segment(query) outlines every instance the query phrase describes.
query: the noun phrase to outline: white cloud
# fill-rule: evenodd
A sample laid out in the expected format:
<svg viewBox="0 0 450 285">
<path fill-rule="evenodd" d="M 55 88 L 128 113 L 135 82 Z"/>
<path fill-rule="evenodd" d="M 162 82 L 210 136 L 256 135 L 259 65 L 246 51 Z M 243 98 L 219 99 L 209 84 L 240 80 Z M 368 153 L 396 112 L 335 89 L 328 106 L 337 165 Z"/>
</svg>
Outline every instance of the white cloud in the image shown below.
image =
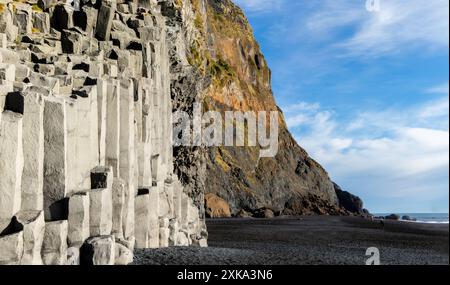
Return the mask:
<svg viewBox="0 0 450 285">
<path fill-rule="evenodd" d="M 447 95 L 438 99 L 425 104 L 418 116 L 422 119 L 426 119 L 431 118 L 442 117 L 449 118 L 449 82 L 427 89 L 426 92 L 430 94 Z M 448 129 L 448 123 L 447 126 Z"/>
<path fill-rule="evenodd" d="M 435 101 L 429 103 L 424 106 L 424 108 L 420 111 L 419 116 L 422 119 L 429 119 L 427 118 L 446 116 L 448 119 L 449 113 L 449 98 L 448 96 L 439 99 Z"/>
<path fill-rule="evenodd" d="M 313 41 L 327 41 L 331 43 L 328 47 L 335 53 L 338 48 L 340 56 L 369 57 L 377 57 L 383 55 L 403 52 L 410 49 L 420 49 L 422 53 L 438 49 L 447 52 L 449 45 L 449 0 L 379 0 L 381 4 L 379 12 L 368 12 L 365 6 L 365 0 L 356 1 L 340 0 L 313 1 L 311 12 L 302 17 L 289 20 L 289 26 L 278 31 L 285 33 L 281 36 L 291 38 L 303 43 Z M 291 12 L 287 7 L 285 13 Z"/>
<path fill-rule="evenodd" d="M 342 45 L 352 54 L 357 55 L 376 56 L 388 53 L 393 53 L 413 47 L 423 48 L 425 52 L 428 49 L 448 49 L 449 45 L 449 0 L 431 0 L 427 1 L 417 0 L 381 0 L 381 8 L 379 12 L 366 13 L 366 15 L 359 24 L 359 27 L 352 37 L 345 41 Z M 354 12 L 351 8 L 347 14 L 354 19 Z"/>
<path fill-rule="evenodd" d="M 301 102 L 297 104 L 293 104 L 282 108 L 282 109 L 286 115 L 286 122 L 289 128 L 294 128 L 303 125 L 307 124 L 311 124 L 315 118 L 311 115 L 315 115 L 320 108 L 320 104 L 317 103 L 313 104 L 309 104 L 305 102 Z"/>
<path fill-rule="evenodd" d="M 332 177 L 345 188 L 364 197 L 409 200 L 414 198 L 423 199 L 436 199 L 448 195 L 449 141 L 448 116 L 448 104 L 437 109 L 442 116 L 429 116 L 432 106 L 437 106 L 437 102 L 448 102 L 448 94 L 437 100 L 406 109 L 394 109 L 377 112 L 362 112 L 345 123 L 336 118 L 335 114 L 327 110 L 319 109 L 304 113 L 303 121 L 290 127 L 300 145 L 304 148 L 327 169 Z M 292 112 L 287 115 L 288 122 L 300 114 Z"/>
<path fill-rule="evenodd" d="M 449 94 L 449 82 L 443 84 L 436 86 L 435 86 L 426 90 L 427 93 L 434 94 Z"/>
<path fill-rule="evenodd" d="M 298 115 L 287 117 L 286 122 L 289 128 L 292 128 L 297 127 L 309 122 L 310 121 L 310 117 L 304 114 L 298 114 Z"/>
<path fill-rule="evenodd" d="M 368 14 L 364 9 L 363 2 L 352 2 L 344 0 L 328 0 L 321 2 L 321 6 L 317 7 L 316 12 L 306 19 L 305 24 L 306 28 L 316 34 L 319 33 L 323 33 L 327 34 L 337 29 L 350 24 L 354 24 L 367 18 Z"/>
<path fill-rule="evenodd" d="M 280 8 L 284 1 L 285 0 L 234 0 L 235 3 L 242 8 L 249 12 L 254 13 L 269 12 Z"/>
<path fill-rule="evenodd" d="M 286 113 L 299 112 L 307 112 L 316 111 L 321 108 L 319 103 L 310 104 L 305 102 L 299 102 L 301 103 L 292 104 L 283 108 L 283 111 Z"/>
</svg>

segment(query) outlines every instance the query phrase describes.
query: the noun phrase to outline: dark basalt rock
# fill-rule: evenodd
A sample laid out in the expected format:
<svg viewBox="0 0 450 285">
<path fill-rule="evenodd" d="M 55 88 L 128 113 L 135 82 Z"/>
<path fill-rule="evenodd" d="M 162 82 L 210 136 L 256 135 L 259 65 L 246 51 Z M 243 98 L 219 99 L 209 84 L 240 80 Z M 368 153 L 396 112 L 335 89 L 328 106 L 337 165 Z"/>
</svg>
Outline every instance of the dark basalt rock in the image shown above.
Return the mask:
<svg viewBox="0 0 450 285">
<path fill-rule="evenodd" d="M 405 221 L 417 221 L 417 219 L 413 218 L 412 217 L 408 215 L 403 215 L 401 219 Z"/>
<path fill-rule="evenodd" d="M 363 214 L 367 212 L 363 207 L 363 201 L 358 197 L 346 191 L 343 191 L 340 187 L 340 186 L 335 183 L 334 182 L 334 186 L 339 202 L 339 206 L 352 213 L 357 214 Z"/>
<path fill-rule="evenodd" d="M 258 210 L 254 212 L 253 217 L 257 218 L 261 218 L 270 219 L 275 217 L 275 216 L 274 212 L 270 209 L 264 208 L 260 209 L 258 209 Z"/>
<path fill-rule="evenodd" d="M 391 220 L 398 221 L 400 220 L 400 216 L 396 214 L 392 214 L 383 218 L 387 219 L 385 220 Z"/>
<path fill-rule="evenodd" d="M 11 92 L 9 93 L 8 93 L 5 100 L 4 108 L 5 112 L 6 110 L 21 114 L 23 114 L 24 110 L 24 98 L 21 92 Z"/>
<path fill-rule="evenodd" d="M 400 220 L 400 216 L 396 214 L 392 214 L 385 217 L 386 220 L 396 220 L 396 221 Z"/>
</svg>

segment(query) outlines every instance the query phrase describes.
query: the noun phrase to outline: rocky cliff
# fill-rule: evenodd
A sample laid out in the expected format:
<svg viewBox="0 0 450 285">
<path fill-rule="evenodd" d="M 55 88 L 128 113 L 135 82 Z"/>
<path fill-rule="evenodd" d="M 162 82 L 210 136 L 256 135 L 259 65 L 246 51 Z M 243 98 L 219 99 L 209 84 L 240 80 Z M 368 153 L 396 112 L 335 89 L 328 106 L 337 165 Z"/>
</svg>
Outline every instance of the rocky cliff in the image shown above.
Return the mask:
<svg viewBox="0 0 450 285">
<path fill-rule="evenodd" d="M 172 246 L 207 246 L 207 233 L 204 220 L 205 216 L 219 217 L 232 215 L 266 217 L 284 214 L 362 214 L 362 201 L 332 183 L 326 171 L 297 144 L 288 131 L 281 111 L 277 106 L 271 91 L 271 73 L 242 11 L 229 0 L 20 0 L 0 0 L 0 213 L 0 264 L 125 264 L 131 262 L 134 248 L 150 248 Z M 172 111 L 183 112 L 193 118 L 197 112 L 196 105 L 201 112 L 216 111 L 223 115 L 227 111 L 256 112 L 279 112 L 279 142 L 277 156 L 269 158 L 260 157 L 261 146 L 223 146 L 207 147 L 203 144 L 173 145 L 179 134 L 174 133 Z M 249 123 L 236 124 L 232 125 L 238 130 L 249 131 Z"/>
<path fill-rule="evenodd" d="M 271 88 L 271 73 L 250 26 L 241 9 L 229 0 L 193 0 L 189 1 L 178 1 L 180 6 L 180 21 L 186 21 L 186 10 L 193 11 L 187 14 L 193 30 L 197 31 L 192 37 L 187 53 L 188 61 L 197 75 L 183 78 L 184 90 L 200 89 L 201 96 L 196 98 L 202 100 L 204 111 L 215 110 L 223 113 L 227 111 L 279 111 L 279 150 L 275 158 L 259 158 L 260 147 L 212 147 L 205 149 L 180 148 L 176 155 L 176 169 L 185 182 L 197 179 L 197 166 L 194 170 L 188 164 L 193 160 L 199 161 L 198 165 L 205 165 L 205 179 L 202 183 L 205 192 L 227 201 L 233 215 L 243 211 L 257 214 L 266 208 L 277 214 L 350 214 L 347 208 L 341 207 L 335 188 L 326 171 L 301 148 L 289 133 L 283 116 L 274 99 Z M 187 103 L 192 104 L 194 97 L 191 96 Z M 206 205 L 210 210 L 215 205 Z M 210 197 L 207 201 L 218 201 Z M 186 96 L 178 96 L 184 100 Z"/>
<path fill-rule="evenodd" d="M 194 74 L 187 62 L 185 48 L 189 34 L 182 31 L 186 26 L 167 7 L 173 7 L 173 1 L 154 1 L 89 0 L 77 1 L 32 0 L 21 1 L 0 0 L 0 264 L 46 264 L 50 265 L 75 264 L 102 265 L 127 264 L 132 261 L 134 248 L 153 248 L 173 246 L 206 246 L 207 235 L 203 215 L 202 198 L 192 189 L 203 189 L 194 182 L 183 187 L 174 172 L 171 111 L 173 107 L 171 87 L 185 75 Z M 179 68 L 175 67 L 177 59 L 182 63 Z"/>
</svg>

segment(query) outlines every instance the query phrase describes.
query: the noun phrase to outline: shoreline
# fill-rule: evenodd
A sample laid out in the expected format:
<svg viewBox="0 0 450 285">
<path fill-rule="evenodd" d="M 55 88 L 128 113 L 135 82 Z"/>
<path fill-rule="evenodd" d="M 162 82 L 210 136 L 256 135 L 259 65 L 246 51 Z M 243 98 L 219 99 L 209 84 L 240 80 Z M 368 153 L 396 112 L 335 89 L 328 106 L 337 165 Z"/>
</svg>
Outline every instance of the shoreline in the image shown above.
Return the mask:
<svg viewBox="0 0 450 285">
<path fill-rule="evenodd" d="M 208 219 L 207 224 L 209 235 L 209 248 L 172 248 L 149 250 L 136 250 L 134 264 L 149 265 L 157 264 L 170 265 L 365 265 L 367 259 L 366 252 L 368 248 L 378 248 L 380 253 L 380 261 L 382 265 L 434 264 L 449 264 L 449 246 L 448 242 L 449 230 L 448 225 L 438 224 L 407 223 L 386 220 L 382 222 L 357 217 L 315 216 L 304 217 L 279 217 L 271 219 L 244 218 Z"/>
<path fill-rule="evenodd" d="M 373 219 L 380 220 L 395 220 L 405 222 L 430 223 L 428 224 L 449 224 L 449 213 L 393 213 L 393 214 L 383 213 L 371 213 Z"/>
</svg>

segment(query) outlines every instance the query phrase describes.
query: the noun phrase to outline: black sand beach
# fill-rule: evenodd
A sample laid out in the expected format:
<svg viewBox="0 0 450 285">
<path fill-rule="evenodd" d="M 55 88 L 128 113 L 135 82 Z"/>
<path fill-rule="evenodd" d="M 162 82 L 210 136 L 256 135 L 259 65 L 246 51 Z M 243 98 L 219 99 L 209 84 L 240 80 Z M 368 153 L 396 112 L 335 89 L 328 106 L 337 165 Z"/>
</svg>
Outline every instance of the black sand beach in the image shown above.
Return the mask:
<svg viewBox="0 0 450 285">
<path fill-rule="evenodd" d="M 209 248 L 174 248 L 151 250 L 136 250 L 134 264 L 143 265 L 153 265 L 157 264 L 170 265 L 346 265 L 364 265 L 366 261 L 366 250 L 370 247 L 377 247 L 380 252 L 381 264 L 387 265 L 430 264 L 449 264 L 449 229 L 448 224 L 424 224 L 390 221 L 384 221 L 384 226 L 378 221 L 370 221 L 355 217 L 341 217 L 317 216 L 313 217 L 262 219 L 220 219 L 207 221 L 209 236 Z"/>
</svg>

